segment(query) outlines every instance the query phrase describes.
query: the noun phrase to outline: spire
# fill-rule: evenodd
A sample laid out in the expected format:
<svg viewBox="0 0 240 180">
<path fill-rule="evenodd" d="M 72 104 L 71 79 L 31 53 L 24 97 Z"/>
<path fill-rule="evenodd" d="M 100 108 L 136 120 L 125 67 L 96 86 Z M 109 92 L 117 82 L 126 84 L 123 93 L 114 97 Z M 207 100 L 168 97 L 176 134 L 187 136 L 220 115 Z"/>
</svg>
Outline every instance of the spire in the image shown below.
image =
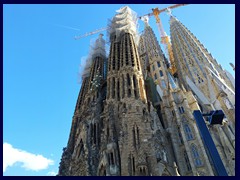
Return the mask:
<svg viewBox="0 0 240 180">
<path fill-rule="evenodd" d="M 142 16 L 141 19 L 144 23 L 145 27 L 148 27 L 149 25 L 149 20 L 148 16 Z"/>
</svg>

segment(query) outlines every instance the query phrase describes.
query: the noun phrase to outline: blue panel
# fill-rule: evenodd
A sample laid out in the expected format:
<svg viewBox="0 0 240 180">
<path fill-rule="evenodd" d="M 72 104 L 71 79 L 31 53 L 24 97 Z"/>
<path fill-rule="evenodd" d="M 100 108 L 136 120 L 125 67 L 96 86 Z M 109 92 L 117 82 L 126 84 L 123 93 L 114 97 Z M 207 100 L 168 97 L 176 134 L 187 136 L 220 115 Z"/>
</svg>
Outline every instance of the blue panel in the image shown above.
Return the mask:
<svg viewBox="0 0 240 180">
<path fill-rule="evenodd" d="M 206 146 L 209 153 L 210 157 L 212 160 L 215 170 L 217 174 L 217 175 L 222 176 L 228 176 L 228 175 L 220 157 L 215 145 L 209 132 L 202 115 L 200 111 L 199 110 L 195 110 L 193 113 L 193 115 L 197 123 L 198 128 L 200 132 L 202 138 Z"/>
</svg>

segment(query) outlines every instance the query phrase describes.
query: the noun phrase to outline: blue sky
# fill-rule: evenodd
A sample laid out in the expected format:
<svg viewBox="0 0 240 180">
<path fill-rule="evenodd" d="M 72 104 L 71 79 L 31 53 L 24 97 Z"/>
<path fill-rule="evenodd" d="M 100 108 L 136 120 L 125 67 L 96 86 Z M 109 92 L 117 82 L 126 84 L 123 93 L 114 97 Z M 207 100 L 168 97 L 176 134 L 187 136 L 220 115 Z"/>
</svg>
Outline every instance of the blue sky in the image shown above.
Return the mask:
<svg viewBox="0 0 240 180">
<path fill-rule="evenodd" d="M 66 146 L 70 130 L 71 122 L 79 90 L 80 90 L 79 75 L 80 65 L 84 64 L 84 60 L 88 54 L 90 42 L 97 38 L 98 34 L 92 35 L 79 40 L 74 40 L 74 35 L 81 35 L 95 30 L 107 26 L 107 20 L 113 17 L 116 10 L 125 5 L 115 5 L 4 5 L 3 12 L 3 124 L 4 160 L 5 170 L 3 175 L 52 175 L 58 172 L 58 168 L 62 152 L 62 148 Z M 202 5 L 193 4 L 175 9 L 172 12 L 204 45 L 212 54 L 222 66 L 225 69 L 235 76 L 235 73 L 230 66 L 229 62 L 235 63 L 235 5 Z M 159 5 L 153 4 L 141 5 L 128 5 L 141 16 L 152 11 L 150 9 L 156 7 L 163 8 L 170 6 L 166 4 Z M 164 12 L 161 17 L 164 28 L 169 36 L 169 18 Z M 154 19 L 152 16 L 150 23 L 158 39 L 160 39 Z M 140 25 L 139 30 L 143 30 L 143 23 L 139 22 Z M 103 32 L 104 36 L 106 39 L 106 32 Z"/>
</svg>

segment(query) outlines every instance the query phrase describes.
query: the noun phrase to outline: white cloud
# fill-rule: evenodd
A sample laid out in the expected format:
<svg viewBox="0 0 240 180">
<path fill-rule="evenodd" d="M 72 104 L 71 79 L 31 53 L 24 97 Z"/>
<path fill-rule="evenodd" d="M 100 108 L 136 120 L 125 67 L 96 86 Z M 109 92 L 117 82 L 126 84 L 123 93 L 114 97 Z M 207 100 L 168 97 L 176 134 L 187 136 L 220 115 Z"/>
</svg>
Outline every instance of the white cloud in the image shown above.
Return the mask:
<svg viewBox="0 0 240 180">
<path fill-rule="evenodd" d="M 46 174 L 49 176 L 56 176 L 58 174 L 56 172 L 52 171 L 51 171 Z"/>
<path fill-rule="evenodd" d="M 46 158 L 41 155 L 35 154 L 30 153 L 23 150 L 18 149 L 14 148 L 11 144 L 5 143 L 3 143 L 3 172 L 5 172 L 7 168 L 12 166 L 16 163 L 18 162 L 22 163 L 22 167 L 28 170 L 39 171 L 37 170 L 42 170 L 48 168 L 49 165 L 53 165 L 54 164 L 53 160 L 49 159 Z"/>
</svg>

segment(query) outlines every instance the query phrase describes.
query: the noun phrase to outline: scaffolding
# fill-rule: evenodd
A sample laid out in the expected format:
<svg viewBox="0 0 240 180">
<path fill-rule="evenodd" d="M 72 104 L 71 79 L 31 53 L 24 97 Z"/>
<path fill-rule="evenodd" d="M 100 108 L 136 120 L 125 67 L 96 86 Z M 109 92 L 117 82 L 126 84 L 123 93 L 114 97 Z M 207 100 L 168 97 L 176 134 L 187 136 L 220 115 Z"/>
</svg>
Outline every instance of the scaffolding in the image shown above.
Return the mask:
<svg viewBox="0 0 240 180">
<path fill-rule="evenodd" d="M 103 38 L 103 34 L 100 34 L 97 40 L 91 42 L 90 45 L 90 51 L 86 60 L 86 63 L 84 69 L 82 73 L 82 78 L 88 77 L 90 73 L 91 67 L 91 66 L 93 62 L 96 57 L 103 57 L 101 58 L 106 59 L 106 53 L 105 44 L 105 40 Z"/>
<path fill-rule="evenodd" d="M 138 40 L 138 33 L 137 29 L 138 25 L 138 20 L 137 13 L 132 10 L 127 6 L 125 6 L 116 11 L 118 13 L 112 18 L 113 19 L 108 21 L 108 28 L 107 34 L 110 41 L 112 41 L 115 36 L 116 38 L 115 40 L 118 42 L 122 34 L 126 33 L 130 33 L 133 35 L 135 42 Z"/>
</svg>

